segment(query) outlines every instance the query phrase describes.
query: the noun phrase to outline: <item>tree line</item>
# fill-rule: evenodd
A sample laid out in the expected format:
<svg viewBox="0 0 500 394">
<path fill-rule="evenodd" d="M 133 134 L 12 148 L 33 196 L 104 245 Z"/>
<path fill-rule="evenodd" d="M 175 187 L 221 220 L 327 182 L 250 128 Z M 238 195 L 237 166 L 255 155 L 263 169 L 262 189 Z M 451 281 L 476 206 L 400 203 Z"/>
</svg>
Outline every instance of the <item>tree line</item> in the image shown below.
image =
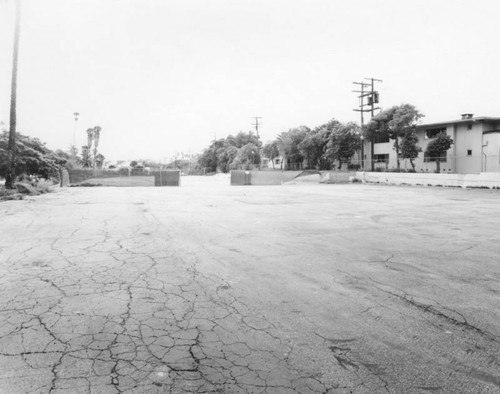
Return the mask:
<svg viewBox="0 0 500 394">
<path fill-rule="evenodd" d="M 6 178 L 10 173 L 14 182 L 17 177 L 25 175 L 32 175 L 47 179 L 59 176 L 59 167 L 67 164 L 67 158 L 70 156 L 61 151 L 53 151 L 46 147 L 46 145 L 37 138 L 33 138 L 16 132 L 15 143 L 16 154 L 14 163 L 9 162 L 9 132 L 3 130 L 0 135 L 0 177 Z"/>
<path fill-rule="evenodd" d="M 10 149 L 9 145 L 10 133 L 3 129 L 0 134 L 0 177 L 6 178 L 11 174 L 13 185 L 17 179 L 26 175 L 47 179 L 59 177 L 59 172 L 61 167 L 71 168 L 90 168 L 94 166 L 102 169 L 105 159 L 104 155 L 97 153 L 97 144 L 92 155 L 90 151 L 90 144 L 82 146 L 81 155 L 79 155 L 78 149 L 74 146 L 70 147 L 69 151 L 64 151 L 59 149 L 53 150 L 49 149 L 44 142 L 37 138 L 32 137 L 16 132 L 14 141 L 16 154 L 13 163 L 10 159 L 9 154 Z"/>
<path fill-rule="evenodd" d="M 262 144 L 259 137 L 251 132 L 243 132 L 213 141 L 199 157 L 198 165 L 210 172 L 220 171 L 227 172 L 233 169 L 252 169 L 260 165 L 262 158 L 268 158 L 275 169 L 275 159 L 282 158 L 279 162 L 280 169 L 317 169 L 321 170 L 342 169 L 345 163 L 356 169 L 361 167 L 363 140 L 373 143 L 393 141 L 393 148 L 396 154 L 396 172 L 401 170 L 400 159 L 408 159 L 415 172 L 415 161 L 422 149 L 418 144 L 417 129 L 418 122 L 424 115 L 412 104 L 403 104 L 386 109 L 373 117 L 363 130 L 354 122 L 343 123 L 335 119 L 312 129 L 306 126 L 300 126 L 281 133 L 272 141 Z M 439 157 L 443 156 L 454 142 L 445 132 L 441 132 L 429 142 L 425 152 L 436 164 L 438 173 L 440 164 Z M 351 163 L 356 154 L 358 159 Z"/>
<path fill-rule="evenodd" d="M 274 160 L 279 157 L 285 158 L 280 164 L 281 169 L 307 168 L 330 169 L 337 162 L 340 169 L 343 162 L 349 161 L 360 148 L 361 144 L 361 136 L 359 126 L 351 122 L 345 124 L 333 119 L 318 127 L 311 129 L 306 126 L 300 126 L 279 134 L 275 140 L 263 144 L 258 136 L 251 132 L 243 132 L 213 141 L 208 148 L 203 151 L 198 160 L 198 165 L 210 172 L 220 171 L 227 172 L 233 169 L 251 169 L 259 166 L 263 157 L 269 159 L 274 164 Z"/>
</svg>

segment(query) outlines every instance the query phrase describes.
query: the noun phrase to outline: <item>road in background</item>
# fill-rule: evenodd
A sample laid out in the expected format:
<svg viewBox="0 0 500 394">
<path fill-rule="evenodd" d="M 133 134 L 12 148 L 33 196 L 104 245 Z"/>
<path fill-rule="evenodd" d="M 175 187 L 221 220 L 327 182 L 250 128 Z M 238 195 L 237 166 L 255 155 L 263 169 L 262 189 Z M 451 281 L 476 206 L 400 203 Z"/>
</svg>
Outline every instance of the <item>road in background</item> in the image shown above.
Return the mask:
<svg viewBox="0 0 500 394">
<path fill-rule="evenodd" d="M 1 203 L 2 233 L 0 240 L 0 393 L 179 393 L 190 392 L 257 393 L 500 393 L 500 276 L 498 224 L 500 204 L 499 191 L 432 188 L 411 188 L 365 185 L 326 185 L 308 184 L 262 187 L 231 187 L 226 176 L 184 178 L 180 188 L 73 188 L 26 200 Z"/>
</svg>

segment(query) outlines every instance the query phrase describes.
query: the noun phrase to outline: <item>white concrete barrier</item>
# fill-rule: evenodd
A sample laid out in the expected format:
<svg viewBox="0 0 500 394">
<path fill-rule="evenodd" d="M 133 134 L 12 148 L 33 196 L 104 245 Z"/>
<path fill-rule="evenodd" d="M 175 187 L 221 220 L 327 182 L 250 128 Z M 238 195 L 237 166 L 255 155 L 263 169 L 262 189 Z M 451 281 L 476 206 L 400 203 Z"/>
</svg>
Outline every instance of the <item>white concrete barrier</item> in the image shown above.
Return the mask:
<svg viewBox="0 0 500 394">
<path fill-rule="evenodd" d="M 500 173 L 492 173 L 492 172 L 476 174 L 445 174 L 423 173 L 407 173 L 385 172 L 356 172 L 356 180 L 368 183 L 378 183 L 398 185 L 412 185 L 453 187 L 472 188 L 485 188 L 500 189 Z"/>
</svg>

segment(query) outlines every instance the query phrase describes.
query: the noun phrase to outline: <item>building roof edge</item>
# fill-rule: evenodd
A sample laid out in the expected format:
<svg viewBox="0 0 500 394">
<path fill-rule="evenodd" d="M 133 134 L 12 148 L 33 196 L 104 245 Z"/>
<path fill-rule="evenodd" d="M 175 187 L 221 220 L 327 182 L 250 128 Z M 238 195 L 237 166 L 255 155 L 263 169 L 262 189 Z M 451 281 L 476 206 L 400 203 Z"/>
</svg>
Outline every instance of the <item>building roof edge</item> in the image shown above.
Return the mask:
<svg viewBox="0 0 500 394">
<path fill-rule="evenodd" d="M 460 119 L 448 121 L 438 122 L 429 123 L 425 124 L 417 125 L 417 128 L 427 128 L 431 127 L 448 125 L 459 124 L 464 124 L 478 122 L 500 122 L 500 117 L 473 117 L 475 118 L 467 119 Z"/>
</svg>

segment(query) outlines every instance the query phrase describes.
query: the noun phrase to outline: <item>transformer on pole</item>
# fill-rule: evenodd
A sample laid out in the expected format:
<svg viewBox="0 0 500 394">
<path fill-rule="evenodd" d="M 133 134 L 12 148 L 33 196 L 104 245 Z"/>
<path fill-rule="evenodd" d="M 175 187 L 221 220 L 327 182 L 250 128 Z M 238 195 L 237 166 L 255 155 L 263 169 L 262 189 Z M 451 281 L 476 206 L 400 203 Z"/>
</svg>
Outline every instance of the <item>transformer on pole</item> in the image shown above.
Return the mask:
<svg viewBox="0 0 500 394">
<path fill-rule="evenodd" d="M 363 170 L 365 170 L 365 164 L 364 141 L 363 133 L 364 131 L 364 112 L 370 112 L 372 119 L 374 115 L 374 111 L 381 108 L 374 105 L 379 103 L 379 92 L 375 90 L 375 82 L 384 82 L 378 79 L 372 78 L 365 78 L 365 80 L 369 80 L 371 83 L 361 82 L 353 82 L 353 84 L 359 85 L 361 90 L 357 90 L 352 92 L 360 93 L 359 97 L 359 109 L 354 109 L 354 111 L 360 112 L 361 122 L 361 135 L 362 143 L 361 154 L 362 156 L 361 161 Z M 370 141 L 371 150 L 370 154 L 371 164 L 370 169 L 374 172 L 374 142 Z M 366 110 L 365 107 L 370 107 Z M 369 90 L 365 90 L 366 87 Z M 366 103 L 364 102 L 366 97 Z"/>
</svg>

